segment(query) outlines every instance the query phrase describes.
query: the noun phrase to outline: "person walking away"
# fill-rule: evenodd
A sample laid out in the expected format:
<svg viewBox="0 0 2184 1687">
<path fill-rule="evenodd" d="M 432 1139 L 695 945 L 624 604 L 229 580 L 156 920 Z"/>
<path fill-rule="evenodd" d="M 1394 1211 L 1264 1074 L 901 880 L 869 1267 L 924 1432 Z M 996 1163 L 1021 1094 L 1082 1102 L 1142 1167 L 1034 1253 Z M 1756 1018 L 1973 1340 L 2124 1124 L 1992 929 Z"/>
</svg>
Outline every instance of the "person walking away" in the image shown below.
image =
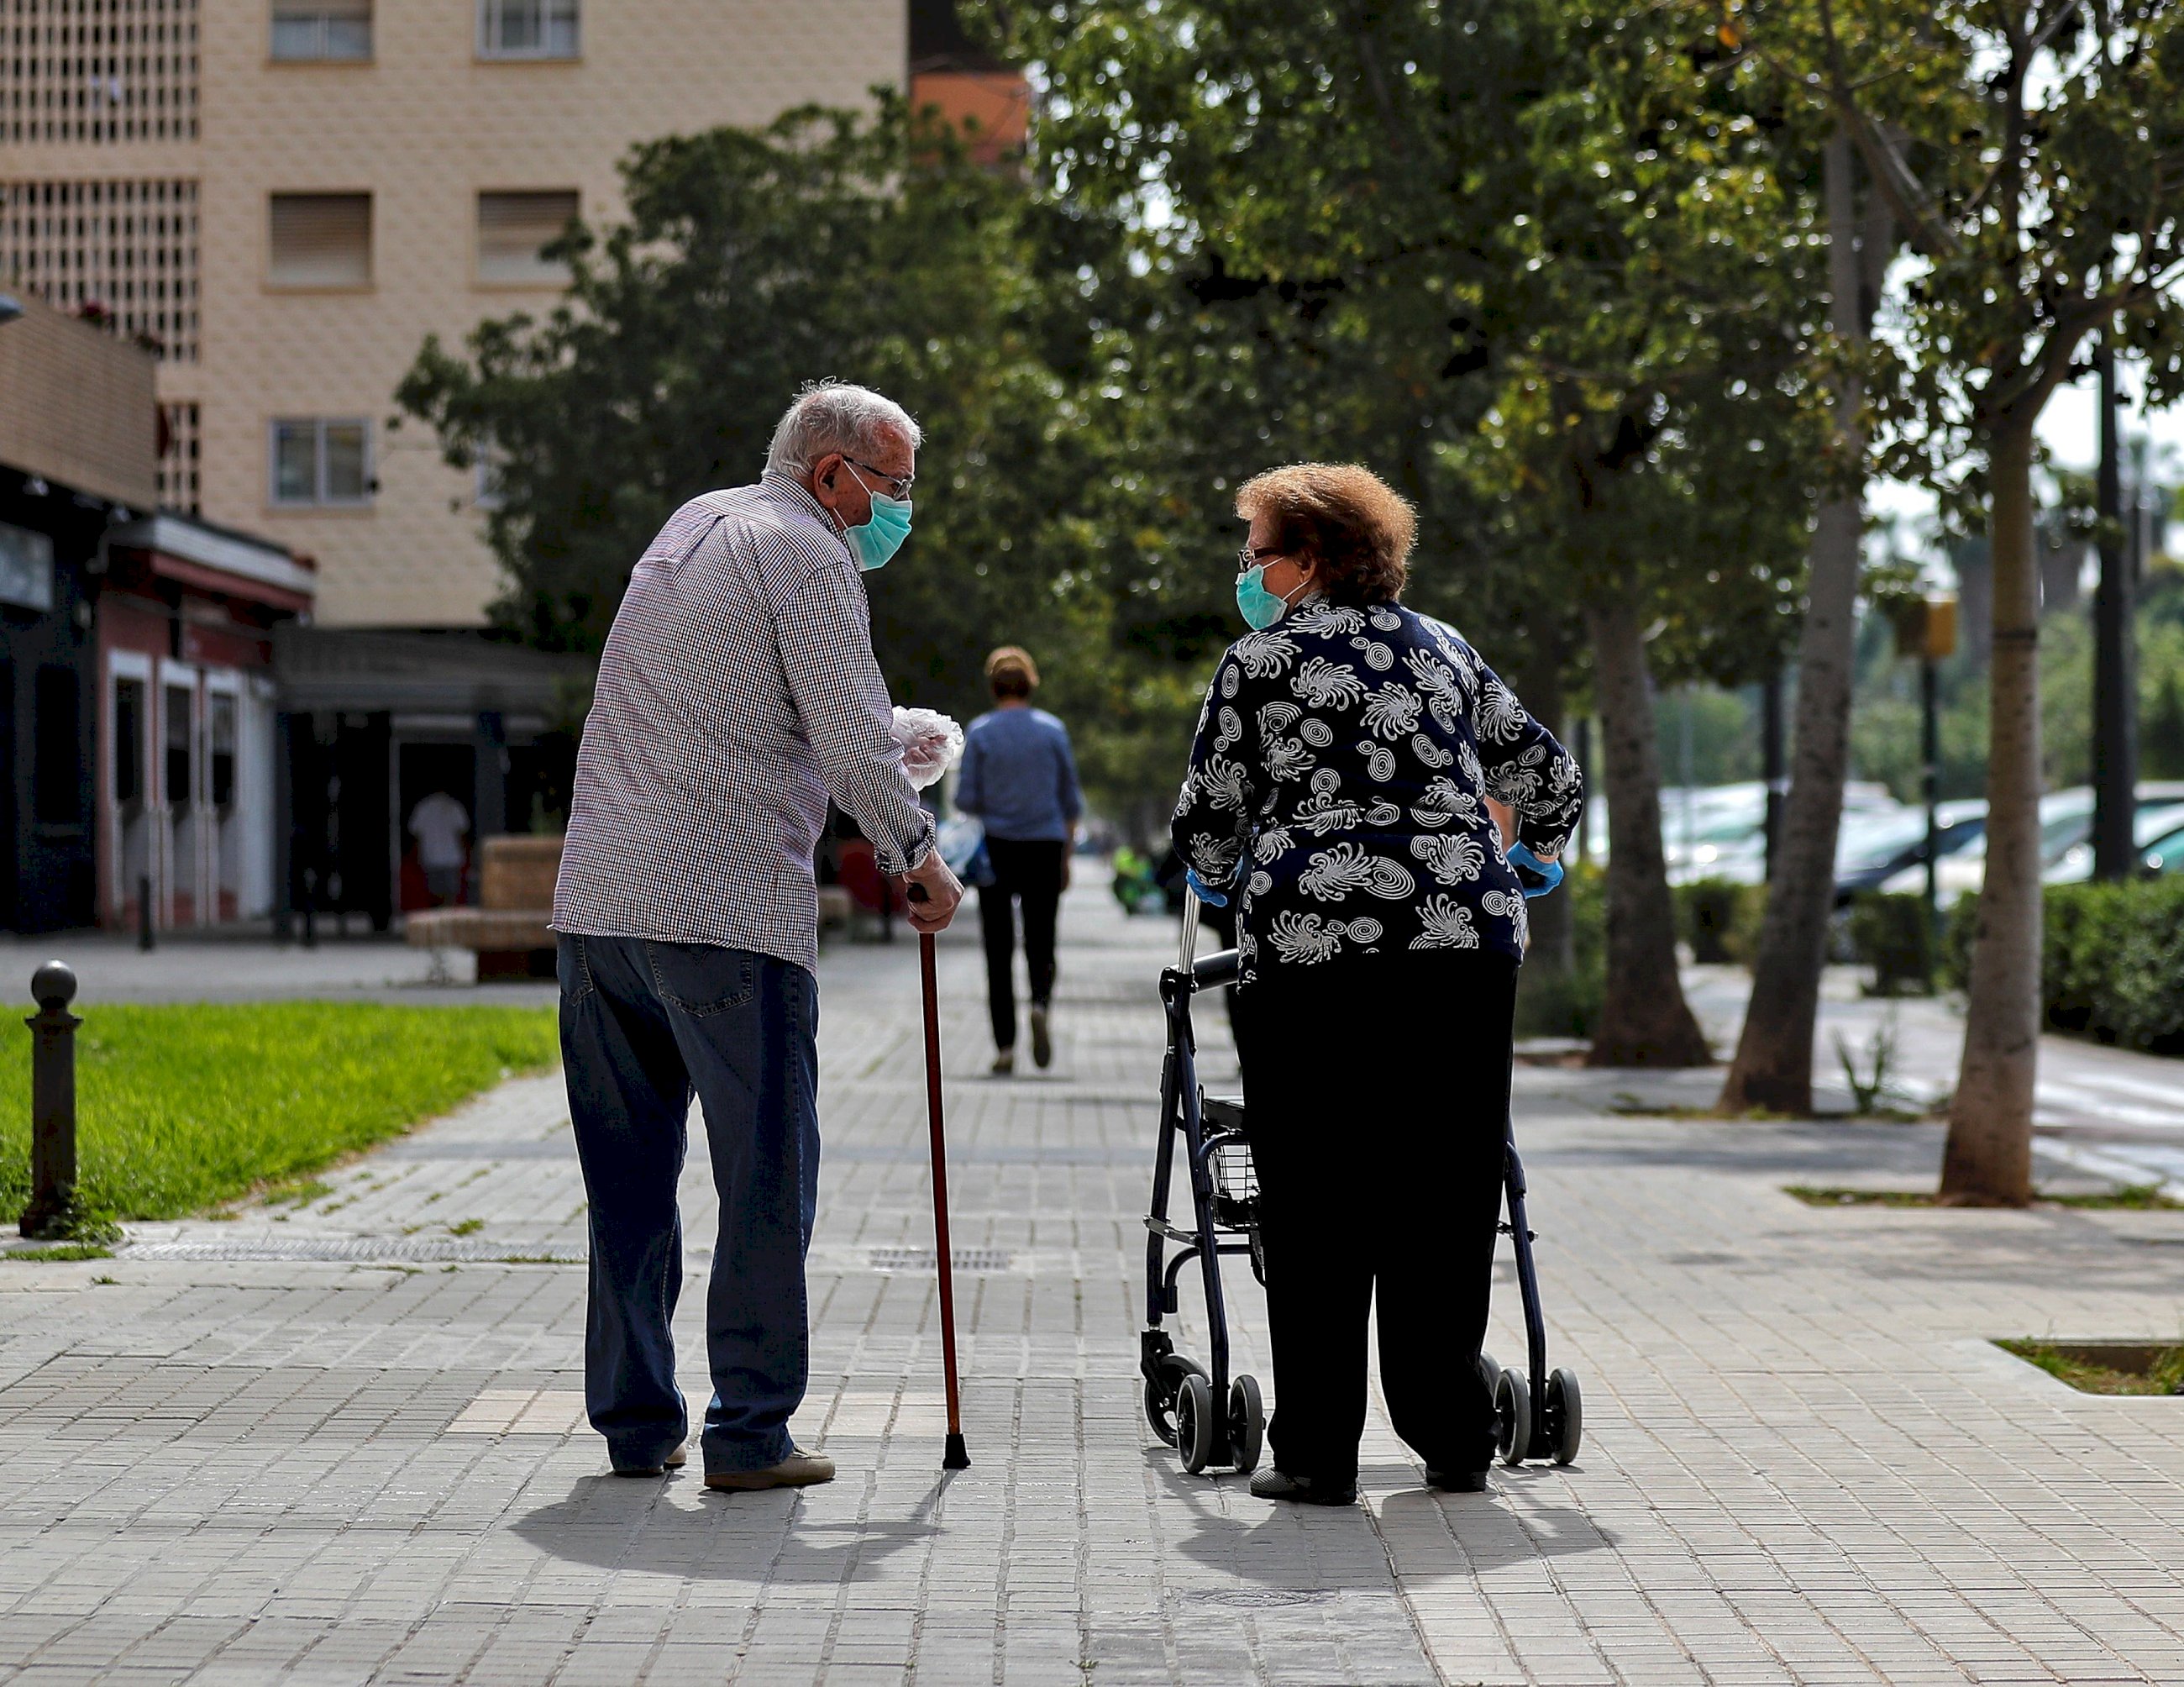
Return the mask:
<svg viewBox="0 0 2184 1687">
<path fill-rule="evenodd" d="M 720 1214 L 705 1317 L 713 1390 L 701 1433 L 705 1485 L 733 1490 L 828 1481 L 833 1461 L 794 1448 L 787 1427 L 807 1387 L 808 1336 L 805 1265 L 818 1196 L 816 895 L 812 855 L 832 797 L 872 841 L 882 867 L 924 889 L 908 916 L 921 933 L 946 928 L 961 897 L 904 768 L 886 688 L 872 654 L 862 572 L 885 565 L 909 531 L 918 427 L 897 405 L 867 388 L 829 382 L 805 390 L 781 418 L 758 484 L 705 494 L 677 511 L 637 563 L 606 641 L 582 738 L 554 902 L 564 1071 L 589 1206 L 590 1260 L 585 1355 L 587 1410 L 617 1475 L 649 1476 L 686 1462 L 687 1416 L 670 1332 L 684 1255 L 676 1194 L 693 1094 L 702 1104 Z"/>
<path fill-rule="evenodd" d="M 1034 1062 L 1042 1070 L 1052 1061 L 1051 1006 L 1059 898 L 1070 882 L 1070 852 L 1082 813 L 1081 793 L 1067 727 L 1057 718 L 1028 702 L 1040 679 L 1031 656 L 1019 647 L 1005 645 L 989 655 L 985 672 L 997 707 L 969 726 L 955 799 L 957 808 L 983 822 L 994 882 L 980 887 L 978 898 L 995 1055 L 992 1070 L 998 1076 L 1013 1072 L 1017 1033 L 1014 984 L 1015 904 L 1021 902 L 1030 999 L 1029 1017 Z"/>
<path fill-rule="evenodd" d="M 447 906 L 461 901 L 470 816 L 461 802 L 445 790 L 433 790 L 415 805 L 406 828 L 417 844 L 419 865 L 435 906 Z"/>
<path fill-rule="evenodd" d="M 1542 861 L 1560 852 L 1583 807 L 1578 765 L 1457 633 L 1401 603 L 1416 522 L 1410 505 L 1375 476 L 1357 466 L 1305 464 L 1262 474 L 1240 489 L 1236 509 L 1251 525 L 1237 578 L 1238 610 L 1251 630 L 1228 649 L 1210 687 L 1172 830 L 1174 845 L 1207 887 L 1239 897 L 1237 1041 L 1256 1175 L 1275 1383 L 1271 1466 L 1251 1481 L 1258 1497 L 1333 1505 L 1354 1500 L 1366 1403 L 1368 1316 L 1377 1307 L 1381 1383 L 1394 1429 L 1420 1455 L 1431 1486 L 1482 1490 L 1494 1450 L 1491 1404 L 1478 1372 L 1501 1206 L 1516 981 L 1527 928 L 1521 884 L 1490 810 L 1498 802 L 1515 813 L 1518 842 Z"/>
</svg>

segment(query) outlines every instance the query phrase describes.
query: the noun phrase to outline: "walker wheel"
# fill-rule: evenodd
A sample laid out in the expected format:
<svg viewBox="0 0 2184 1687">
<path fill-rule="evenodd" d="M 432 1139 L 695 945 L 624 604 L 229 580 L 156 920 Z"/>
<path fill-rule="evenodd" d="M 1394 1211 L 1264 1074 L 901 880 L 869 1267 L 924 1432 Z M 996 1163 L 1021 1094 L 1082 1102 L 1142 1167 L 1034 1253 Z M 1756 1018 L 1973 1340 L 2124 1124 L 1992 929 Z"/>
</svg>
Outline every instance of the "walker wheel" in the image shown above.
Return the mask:
<svg viewBox="0 0 2184 1687">
<path fill-rule="evenodd" d="M 1160 1379 L 1145 1381 L 1143 1392 L 1144 1410 L 1150 1427 L 1162 1442 L 1171 1446 L 1178 1445 L 1176 1415 L 1178 1393 L 1184 1381 L 1192 1375 L 1203 1376 L 1203 1371 L 1195 1362 L 1179 1355 L 1168 1354 L 1159 1363 Z"/>
<path fill-rule="evenodd" d="M 1234 1378 L 1230 1392 L 1228 1430 L 1232 1466 L 1239 1473 L 1247 1475 L 1257 1467 L 1263 1445 L 1264 1415 L 1261 1390 L 1255 1378 L 1247 1374 Z"/>
<path fill-rule="evenodd" d="M 1498 1380 L 1496 1396 L 1496 1431 L 1497 1448 L 1505 1464 L 1513 1466 L 1522 1464 L 1530 1452 L 1531 1408 L 1529 1388 L 1524 1377 L 1516 1372 L 1504 1371 Z"/>
<path fill-rule="evenodd" d="M 1176 1442 L 1185 1471 L 1195 1475 L 1203 1471 L 1214 1457 L 1218 1422 L 1209 1381 L 1202 1373 L 1185 1377 L 1177 1395 L 1175 1412 Z"/>
<path fill-rule="evenodd" d="M 1553 1461 L 1559 1465 L 1568 1465 L 1576 1457 L 1582 1438 L 1582 1406 L 1579 1380 L 1572 1371 L 1559 1367 L 1552 1372 L 1545 1390 L 1544 1429 L 1552 1445 Z"/>
</svg>

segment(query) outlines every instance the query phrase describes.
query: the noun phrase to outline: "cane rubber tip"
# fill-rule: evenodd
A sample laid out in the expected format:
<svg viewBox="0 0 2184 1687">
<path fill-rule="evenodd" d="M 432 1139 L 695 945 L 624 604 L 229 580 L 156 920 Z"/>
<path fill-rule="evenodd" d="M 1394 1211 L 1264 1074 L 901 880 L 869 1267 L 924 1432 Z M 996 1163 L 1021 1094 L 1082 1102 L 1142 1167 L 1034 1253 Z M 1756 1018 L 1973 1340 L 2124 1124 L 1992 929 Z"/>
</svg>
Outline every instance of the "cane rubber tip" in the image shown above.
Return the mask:
<svg viewBox="0 0 2184 1687">
<path fill-rule="evenodd" d="M 947 1435 L 943 1465 L 944 1470 L 959 1470 L 970 1467 L 970 1461 L 961 1433 L 951 1433 Z"/>
<path fill-rule="evenodd" d="M 40 1008 L 51 1010 L 64 1009 L 77 995 L 78 982 L 73 969 L 64 962 L 53 959 L 39 967 L 34 974 L 31 982 L 31 996 Z"/>
</svg>

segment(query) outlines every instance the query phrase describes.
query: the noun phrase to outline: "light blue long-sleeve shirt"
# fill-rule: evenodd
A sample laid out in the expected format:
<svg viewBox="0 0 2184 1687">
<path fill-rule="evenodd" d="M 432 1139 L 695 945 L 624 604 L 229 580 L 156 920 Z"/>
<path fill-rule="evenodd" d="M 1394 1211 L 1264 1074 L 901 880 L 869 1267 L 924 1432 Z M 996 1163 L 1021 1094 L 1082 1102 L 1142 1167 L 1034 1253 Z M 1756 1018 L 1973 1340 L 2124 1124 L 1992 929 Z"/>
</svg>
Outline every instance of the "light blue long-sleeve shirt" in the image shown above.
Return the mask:
<svg viewBox="0 0 2184 1687">
<path fill-rule="evenodd" d="M 970 725 L 955 795 L 956 807 L 982 821 L 988 836 L 1011 841 L 1065 841 L 1082 812 L 1082 798 L 1067 729 L 1058 718 L 1041 710 L 1027 707 L 999 709 L 977 718 Z"/>
</svg>

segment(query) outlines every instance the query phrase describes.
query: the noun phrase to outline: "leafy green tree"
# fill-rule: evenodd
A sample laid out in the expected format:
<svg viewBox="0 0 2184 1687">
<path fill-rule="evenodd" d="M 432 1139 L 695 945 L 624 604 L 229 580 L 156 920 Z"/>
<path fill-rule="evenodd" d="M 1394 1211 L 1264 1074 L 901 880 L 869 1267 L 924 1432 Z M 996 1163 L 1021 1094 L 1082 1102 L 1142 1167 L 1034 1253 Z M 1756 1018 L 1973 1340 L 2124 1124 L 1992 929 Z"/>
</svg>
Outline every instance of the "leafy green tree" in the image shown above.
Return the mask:
<svg viewBox="0 0 2184 1687">
<path fill-rule="evenodd" d="M 1797 300 L 1815 289 L 1780 283 L 1803 260 L 1799 185 L 1775 171 L 1758 115 L 1710 74 L 1721 53 L 1710 29 L 1613 4 L 1585 17 L 1548 0 L 1357 6 L 1323 0 L 1182 0 L 1156 7 L 1065 0 L 1016 15 L 1017 47 L 1043 64 L 1048 92 L 1039 154 L 1052 187 L 1132 228 L 1146 268 L 1283 296 L 1379 387 L 1354 405 L 1322 404 L 1323 453 L 1368 461 L 1420 501 L 1429 544 L 1412 601 L 1439 610 L 1437 579 L 1453 582 L 1461 618 L 1550 720 L 1574 656 L 1590 647 L 1594 693 L 1608 727 L 1610 997 L 1595 1039 L 1596 1059 L 1676 1064 L 1709 1058 L 1676 979 L 1674 923 L 1661 856 L 1650 691 L 1657 666 L 1743 680 L 1775 662 L 1792 613 L 1805 502 Z"/>
<path fill-rule="evenodd" d="M 1092 703 L 1117 674 L 1065 659 L 1107 616 L 1091 534 L 1072 514 L 1082 489 L 1106 472 L 1106 405 L 1089 388 L 1100 353 L 1076 285 L 1060 290 L 1044 280 L 1052 240 L 1019 176 L 973 166 L 951 139 L 889 101 L 872 117 L 805 109 L 760 131 L 722 129 L 641 146 L 626 166 L 627 221 L 566 242 L 575 278 L 563 303 L 543 321 L 519 316 L 483 324 L 461 355 L 429 340 L 397 396 L 459 465 L 491 453 L 504 494 L 488 528 L 510 584 L 494 613 L 507 631 L 543 648 L 595 653 L 604 640 L 631 566 L 671 510 L 691 495 L 757 478 L 773 426 L 793 393 L 817 375 L 855 378 L 889 393 L 924 421 L 914 538 L 889 569 L 869 578 L 876 647 L 898 696 L 966 713 L 983 705 L 980 660 L 994 643 L 1019 641 L 1050 662 L 1065 692 L 1099 719 Z"/>
<path fill-rule="evenodd" d="M 1881 0 L 1721 0 L 1724 40 L 1769 61 L 1845 131 L 1918 264 L 1888 334 L 1897 357 L 1874 392 L 1899 468 L 1919 472 L 1961 511 L 1985 510 L 1994 566 L 1987 858 L 1970 981 L 1967 1033 L 1944 1160 L 1942 1193 L 1955 1202 L 2021 1204 L 2030 1199 L 2040 947 L 2038 593 L 2032 482 L 2037 421 L 2057 387 L 2081 375 L 2087 337 L 2113 327 L 2118 345 L 2147 358 L 2157 403 L 2184 386 L 2184 12 L 2165 0 L 1951 0 L 1914 8 Z"/>
</svg>

